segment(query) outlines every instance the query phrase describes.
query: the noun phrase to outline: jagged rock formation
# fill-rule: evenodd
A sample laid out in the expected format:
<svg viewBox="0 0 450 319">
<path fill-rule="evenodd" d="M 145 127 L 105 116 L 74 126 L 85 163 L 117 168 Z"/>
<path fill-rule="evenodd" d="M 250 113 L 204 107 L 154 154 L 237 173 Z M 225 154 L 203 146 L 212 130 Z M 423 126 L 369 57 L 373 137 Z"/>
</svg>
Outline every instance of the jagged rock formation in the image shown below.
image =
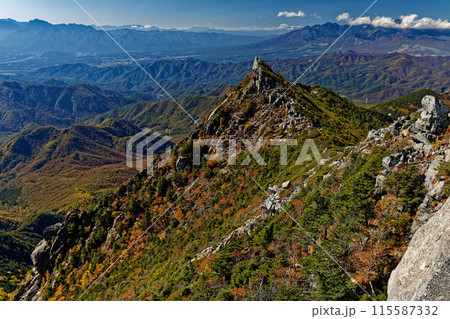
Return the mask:
<svg viewBox="0 0 450 319">
<path fill-rule="evenodd" d="M 449 124 L 448 113 L 449 113 L 448 108 L 444 105 L 442 101 L 437 100 L 434 96 L 428 95 L 423 98 L 422 103 L 423 110 L 420 118 L 416 122 L 412 130 L 413 131 L 417 130 L 420 133 L 424 134 L 426 138 L 430 141 L 432 141 L 447 128 Z"/>
<path fill-rule="evenodd" d="M 432 216 L 428 222 L 417 230 L 412 239 L 407 250 L 400 263 L 391 275 L 388 286 L 388 300 L 413 301 L 436 300 L 446 301 L 450 300 L 450 256 L 449 252 L 450 242 L 450 201 L 447 201 L 445 205 L 437 212 Z"/>
<path fill-rule="evenodd" d="M 257 56 L 254 61 L 252 73 L 239 85 L 237 90 L 233 90 L 228 93 L 224 101 L 215 109 L 210 114 L 205 125 L 204 136 L 239 137 L 257 138 L 266 134 L 275 134 L 280 128 L 284 131 L 294 127 L 301 131 L 312 126 L 311 122 L 306 116 L 302 115 L 300 109 L 305 106 L 294 107 L 298 103 L 286 91 L 288 87 L 281 76 L 273 72 L 271 68 L 262 60 Z M 230 119 L 227 115 L 232 115 Z M 245 100 L 245 104 L 241 103 Z"/>
<path fill-rule="evenodd" d="M 44 239 L 38 245 L 33 252 L 31 257 L 34 267 L 32 277 L 24 283 L 20 290 L 14 295 L 14 300 L 27 301 L 34 301 L 39 300 L 42 296 L 40 290 L 43 279 L 47 271 L 52 272 L 58 256 L 64 257 L 68 251 L 76 241 L 79 235 L 77 230 L 91 226 L 91 219 L 85 211 L 74 210 L 68 212 L 63 223 L 58 223 L 52 226 L 47 227 L 44 231 Z"/>
<path fill-rule="evenodd" d="M 376 144 L 381 145 L 386 142 L 385 137 L 390 135 L 395 139 L 402 139 L 409 142 L 408 145 L 392 153 L 384 158 L 382 162 L 384 170 L 377 176 L 377 182 L 376 187 L 382 190 L 385 178 L 405 165 L 416 165 L 421 168 L 424 176 L 424 182 L 427 189 L 427 193 L 421 205 L 419 206 L 417 215 L 412 228 L 413 232 L 424 223 L 428 220 L 431 215 L 439 209 L 442 205 L 444 181 L 436 181 L 437 168 L 441 163 L 446 162 L 450 159 L 447 155 L 450 152 L 444 148 L 435 149 L 431 143 L 449 126 L 449 112 L 447 107 L 441 101 L 437 100 L 432 96 L 425 96 L 422 101 L 422 109 L 418 111 L 421 115 L 415 122 L 412 114 L 399 118 L 391 125 L 385 128 L 369 132 L 368 136 L 361 149 L 366 145 Z M 432 206 L 433 200 L 439 204 Z"/>
</svg>

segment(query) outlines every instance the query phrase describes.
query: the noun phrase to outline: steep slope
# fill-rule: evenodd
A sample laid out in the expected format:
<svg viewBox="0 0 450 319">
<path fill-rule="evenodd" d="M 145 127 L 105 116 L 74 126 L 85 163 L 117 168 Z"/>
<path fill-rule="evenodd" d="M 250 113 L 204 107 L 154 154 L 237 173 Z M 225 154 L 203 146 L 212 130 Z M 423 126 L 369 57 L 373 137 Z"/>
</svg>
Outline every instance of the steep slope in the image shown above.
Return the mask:
<svg viewBox="0 0 450 319">
<path fill-rule="evenodd" d="M 11 293 L 25 276 L 31 264 L 30 254 L 42 236 L 42 231 L 62 218 L 61 212 L 75 205 L 83 205 L 95 197 L 101 197 L 134 175 L 134 170 L 125 167 L 125 140 L 140 131 L 136 128 L 124 122 L 109 120 L 96 126 L 76 125 L 66 129 L 59 129 L 52 127 L 29 127 L 14 137 L 0 149 L 0 235 L 1 239 L 0 250 L 0 298 L 5 298 L 4 294 Z"/>
<path fill-rule="evenodd" d="M 68 205 L 72 205 L 83 198 L 87 198 L 106 191 L 117 183 L 126 180 L 132 171 L 124 168 L 125 148 L 125 140 L 140 131 L 135 127 L 123 122 L 107 121 L 96 126 L 76 125 L 66 129 L 59 129 L 52 127 L 37 127 L 33 126 L 16 135 L 0 149 L 0 189 L 16 190 L 15 194 L 11 191 L 8 198 L 4 195 L 1 199 L 3 204 L 17 205 L 19 203 L 33 212 L 49 212 L 56 211 Z"/>
<path fill-rule="evenodd" d="M 321 85 L 335 90 L 360 104 L 371 104 L 380 103 L 422 89 L 428 88 L 440 93 L 450 89 L 450 57 L 415 57 L 404 54 L 370 55 L 360 54 L 353 52 L 338 53 L 327 54 L 306 73 L 301 79 L 302 83 Z M 160 61 L 149 64 L 145 67 L 155 78 L 175 96 L 192 93 L 197 95 L 201 92 L 205 92 L 213 89 L 220 85 L 236 85 L 251 69 L 251 62 L 233 63 L 220 63 L 206 62 L 193 59 L 171 61 Z M 120 91 L 135 90 L 139 92 L 152 92 L 156 94 L 162 94 L 141 70 L 130 66 L 96 67 L 79 64 L 73 65 L 64 65 L 40 69 L 28 75 L 37 80 L 57 79 L 74 83 L 85 82 Z M 283 73 L 288 80 L 293 81 L 301 75 L 310 67 L 315 58 L 275 60 L 270 62 L 275 70 Z"/>
<path fill-rule="evenodd" d="M 450 285 L 449 278 L 450 259 L 448 255 L 448 248 L 450 244 L 450 201 L 447 201 L 445 205 L 431 217 L 428 223 L 427 223 L 416 232 L 401 262 L 392 274 L 389 283 L 389 300 L 425 300 L 448 301 L 450 298 L 450 293 L 449 289 Z"/>
<path fill-rule="evenodd" d="M 176 140 L 180 140 L 186 136 L 195 129 L 196 125 L 174 101 L 146 102 L 144 101 L 117 108 L 97 116 L 85 122 L 89 124 L 97 124 L 102 122 L 107 119 L 117 119 L 124 120 L 140 128 L 149 128 L 155 131 L 163 132 Z M 194 96 L 181 100 L 177 101 L 182 107 L 185 110 L 195 118 L 201 118 L 214 107 L 227 87 L 219 87 L 218 89 L 205 95 L 199 96 Z"/>
<path fill-rule="evenodd" d="M 101 90 L 95 86 L 82 84 L 65 86 L 30 85 L 13 82 L 0 82 L 0 135 L 8 135 L 21 130 L 28 124 L 33 123 L 39 125 L 53 125 L 59 127 L 66 127 L 71 125 L 78 121 L 82 121 L 110 110 L 116 107 L 125 105 L 137 101 L 114 92 Z"/>
<path fill-rule="evenodd" d="M 265 63 L 261 59 L 257 58 L 254 63 L 252 72 L 237 86 L 224 97 L 224 101 L 207 117 L 208 121 L 205 125 L 204 136 L 241 136 L 254 137 L 271 135 L 276 136 L 280 130 L 291 130 L 286 136 L 290 137 L 303 131 L 310 126 L 320 128 L 320 132 L 323 138 L 333 145 L 345 145 L 358 142 L 370 126 L 382 125 L 385 118 L 381 114 L 358 108 L 330 90 L 316 86 L 299 85 L 293 86 L 283 78 L 282 74 L 277 74 Z"/>
</svg>

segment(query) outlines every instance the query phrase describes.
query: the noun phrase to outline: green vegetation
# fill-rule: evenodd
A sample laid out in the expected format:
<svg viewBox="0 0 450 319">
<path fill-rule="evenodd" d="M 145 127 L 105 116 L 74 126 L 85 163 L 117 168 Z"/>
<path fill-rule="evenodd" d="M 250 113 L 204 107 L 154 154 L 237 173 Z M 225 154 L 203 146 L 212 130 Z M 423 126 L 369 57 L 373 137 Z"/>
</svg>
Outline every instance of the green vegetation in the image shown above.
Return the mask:
<svg viewBox="0 0 450 319">
<path fill-rule="evenodd" d="M 43 229 L 60 218 L 46 217 L 49 212 L 54 217 L 76 205 L 82 207 L 90 204 L 93 198 L 105 196 L 121 183 L 129 179 L 135 174 L 134 170 L 125 167 L 124 158 L 125 140 L 140 130 L 124 122 L 114 121 L 106 121 L 97 126 L 76 125 L 67 129 L 59 129 L 52 127 L 29 126 L 27 129 L 16 135 L 0 148 L 0 275 L 0 288 L 6 295 L 12 293 L 25 276 L 31 265 L 30 254 L 42 237 Z"/>
<path fill-rule="evenodd" d="M 426 190 L 423 182 L 423 178 L 416 166 L 409 166 L 403 171 L 399 172 L 395 172 L 386 179 L 385 184 L 386 190 L 399 198 L 401 203 L 404 207 L 404 211 L 410 215 L 413 215 L 416 209 L 420 204 L 423 200 L 424 195 L 426 194 Z"/>
<path fill-rule="evenodd" d="M 124 120 L 140 128 L 149 128 L 161 133 L 163 132 L 174 138 L 179 140 L 183 138 L 197 126 L 189 116 L 173 101 L 161 101 L 159 102 L 141 102 L 114 109 L 106 113 L 87 121 L 88 124 L 98 124 L 109 118 Z M 203 96 L 196 96 L 188 98 L 179 102 L 184 109 L 196 119 L 203 117 L 205 113 L 212 109 L 214 104 L 220 100 L 218 95 L 221 91 L 217 92 L 211 92 Z"/>
<path fill-rule="evenodd" d="M 19 227 L 8 230 L 0 230 L 0 300 L 7 300 L 11 299 L 13 293 L 17 288 L 20 283 L 24 280 L 31 265 L 31 260 L 30 255 L 34 248 L 42 238 L 42 233 L 44 228 L 53 224 L 61 220 L 61 216 L 43 214 L 35 217 L 30 216 L 27 222 Z"/>
<path fill-rule="evenodd" d="M 442 163 L 438 168 L 438 176 L 444 178 L 445 178 L 444 194 L 448 197 L 450 197 L 450 163 Z"/>
<path fill-rule="evenodd" d="M 390 116 L 393 118 L 397 118 L 414 112 L 421 108 L 421 102 L 424 96 L 429 95 L 435 96 L 437 98 L 441 97 L 439 94 L 431 90 L 427 89 L 422 89 L 392 100 L 370 107 L 370 109 Z"/>
</svg>

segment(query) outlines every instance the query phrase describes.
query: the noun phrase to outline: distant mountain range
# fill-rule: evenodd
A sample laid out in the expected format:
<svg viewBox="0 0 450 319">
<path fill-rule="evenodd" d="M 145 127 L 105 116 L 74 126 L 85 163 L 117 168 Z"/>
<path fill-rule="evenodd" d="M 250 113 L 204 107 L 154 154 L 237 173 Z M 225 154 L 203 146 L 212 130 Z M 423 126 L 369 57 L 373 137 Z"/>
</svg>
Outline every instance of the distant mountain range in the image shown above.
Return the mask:
<svg viewBox="0 0 450 319">
<path fill-rule="evenodd" d="M 207 61 L 220 62 L 228 61 L 235 62 L 250 61 L 256 56 L 261 56 L 268 60 L 309 57 L 320 54 L 346 30 L 349 26 L 333 23 L 328 23 L 321 25 L 309 26 L 279 35 L 257 34 L 250 32 L 245 34 L 205 28 L 195 28 L 191 30 L 161 30 L 140 26 L 110 27 L 108 33 L 137 59 L 145 64 L 154 61 L 165 59 L 176 59 L 191 57 Z M 74 24 L 64 24 L 54 25 L 41 20 L 35 20 L 28 22 L 19 22 L 10 20 L 0 20 L 0 48 L 2 52 L 0 59 L 0 72 L 14 74 L 24 70 L 34 70 L 38 68 L 58 64 L 86 63 L 93 65 L 110 65 L 130 63 L 129 57 L 102 31 L 90 26 Z M 353 51 L 366 54 L 383 54 L 395 52 L 421 56 L 450 55 L 450 30 L 412 29 L 396 29 L 376 27 L 368 25 L 353 26 L 331 49 L 330 52 Z"/>
<path fill-rule="evenodd" d="M 331 48 L 329 52 L 353 51 L 366 54 L 382 54 L 396 52 L 422 56 L 437 55 L 450 55 L 450 30 L 412 29 L 403 29 L 375 27 L 368 25 L 358 25 L 349 29 L 347 33 Z M 203 52 L 192 52 L 203 59 L 222 61 L 226 60 L 235 61 L 251 60 L 255 56 L 261 56 L 267 59 L 294 58 L 311 56 L 320 54 L 346 31 L 349 26 L 331 23 L 320 25 L 310 26 L 255 43 L 229 48 L 214 49 Z"/>
<path fill-rule="evenodd" d="M 450 88 L 450 57 L 416 57 L 404 54 L 369 55 L 352 52 L 327 54 L 302 77 L 300 82 L 310 84 L 316 84 L 329 87 L 359 103 L 375 104 L 410 93 L 419 89 L 430 88 L 440 93 Z M 145 65 L 146 70 L 170 92 L 175 96 L 204 94 L 220 85 L 236 85 L 251 69 L 251 62 L 229 63 L 221 63 L 207 62 L 191 58 L 182 60 L 159 61 Z M 104 88 L 120 91 L 133 91 L 157 94 L 162 98 L 167 98 L 157 87 L 153 81 L 139 68 L 132 66 L 98 67 L 81 64 L 70 64 L 40 69 L 26 76 L 40 82 L 55 79 L 75 83 L 83 82 L 98 85 Z M 288 80 L 293 81 L 299 77 L 311 64 L 316 58 L 275 60 L 271 62 L 275 70 L 284 74 Z"/>
<path fill-rule="evenodd" d="M 252 36 L 271 37 L 282 34 L 286 33 L 290 31 L 285 28 L 261 29 L 254 28 L 230 30 L 214 28 L 195 26 L 190 28 L 180 29 L 174 28 L 168 29 L 160 28 L 155 26 L 135 24 L 133 25 L 122 25 L 118 26 L 110 25 L 105 25 L 101 27 L 101 28 L 95 25 L 90 25 L 94 28 L 99 30 L 103 29 L 108 30 L 114 30 L 127 29 L 143 31 L 154 31 L 158 30 L 163 31 L 175 31 L 198 32 L 221 33 L 227 34 L 238 35 Z"/>
<path fill-rule="evenodd" d="M 102 31 L 89 26 L 74 24 L 64 24 L 54 25 L 44 21 L 36 19 L 26 23 L 20 23 L 13 20 L 3 20 L 0 24 L 0 47 L 21 52 L 73 52 L 97 54 L 122 52 L 120 48 Z M 112 36 L 125 48 L 130 51 L 175 51 L 236 45 L 254 42 L 261 39 L 261 37 L 232 35 L 227 34 L 156 30 L 145 32 L 129 29 L 109 30 Z"/>
<path fill-rule="evenodd" d="M 0 70 L 7 72 L 52 65 L 56 63 L 64 63 L 80 61 L 87 63 L 110 63 L 118 60 L 125 59 L 129 62 L 127 57 L 123 52 L 104 31 L 88 26 L 76 24 L 64 24 L 54 25 L 41 20 L 33 20 L 29 22 L 19 22 L 10 20 L 0 20 L 0 49 L 2 53 L 0 60 Z M 133 53 L 139 60 L 141 55 L 146 59 L 152 56 L 159 59 L 170 55 L 183 56 L 185 51 L 227 46 L 235 46 L 259 41 L 268 37 L 249 35 L 237 35 L 221 33 L 158 30 L 144 31 L 125 29 L 109 30 L 112 37 L 128 51 Z"/>
</svg>

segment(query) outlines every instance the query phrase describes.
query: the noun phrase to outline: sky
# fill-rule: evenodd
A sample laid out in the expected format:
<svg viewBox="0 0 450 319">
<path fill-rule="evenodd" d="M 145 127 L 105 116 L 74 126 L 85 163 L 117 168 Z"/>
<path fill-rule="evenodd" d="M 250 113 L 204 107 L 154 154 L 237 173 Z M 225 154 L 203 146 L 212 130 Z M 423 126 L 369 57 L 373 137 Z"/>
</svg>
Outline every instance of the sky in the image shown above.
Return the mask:
<svg viewBox="0 0 450 319">
<path fill-rule="evenodd" d="M 450 12 L 450 0 L 432 0 L 425 2 L 421 0 L 379 0 L 365 16 L 365 20 L 355 20 L 375 0 L 289 0 L 285 1 L 263 0 L 258 1 L 246 0 L 228 0 L 224 1 L 210 0 L 76 0 L 83 6 L 103 25 L 130 25 L 137 24 L 167 28 L 189 28 L 195 26 L 228 29 L 256 29 L 299 28 L 307 25 L 322 24 L 326 22 L 336 22 L 339 15 L 339 24 L 351 21 L 380 24 L 389 23 L 386 19 L 397 19 L 403 16 L 410 20 L 412 14 L 416 14 L 414 21 L 421 23 L 405 23 L 406 27 L 412 26 L 421 27 L 428 25 L 436 25 L 450 28 L 450 24 L 445 24 Z M 36 18 L 48 21 L 52 23 L 77 23 L 90 25 L 94 23 L 76 4 L 74 0 L 0 0 L 0 18 L 10 18 L 20 21 L 28 21 Z M 422 18 L 430 18 L 420 22 Z"/>
</svg>

